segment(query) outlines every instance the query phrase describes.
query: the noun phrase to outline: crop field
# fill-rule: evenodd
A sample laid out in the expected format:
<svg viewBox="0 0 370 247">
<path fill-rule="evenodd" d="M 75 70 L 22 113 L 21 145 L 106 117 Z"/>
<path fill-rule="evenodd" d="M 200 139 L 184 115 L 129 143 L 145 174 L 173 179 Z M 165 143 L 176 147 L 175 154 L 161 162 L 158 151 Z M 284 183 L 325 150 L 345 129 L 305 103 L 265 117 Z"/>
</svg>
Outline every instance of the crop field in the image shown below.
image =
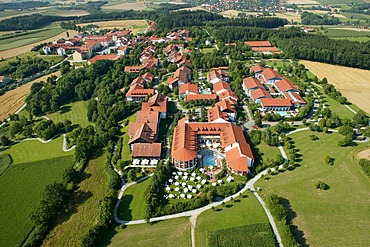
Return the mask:
<svg viewBox="0 0 370 247">
<path fill-rule="evenodd" d="M 0 215 L 0 246 L 19 246 L 31 230 L 33 225 L 28 216 L 31 211 L 41 198 L 45 186 L 55 181 L 60 181 L 62 173 L 73 164 L 73 156 L 61 157 L 36 161 L 27 163 L 22 163 L 12 164 L 4 174 L 0 178 L 0 196 L 1 200 Z M 16 160 L 16 156 L 12 153 L 12 157 Z M 50 150 L 49 155 L 52 154 L 52 150 Z M 12 149 L 16 147 L 15 145 Z"/>
<path fill-rule="evenodd" d="M 233 227 L 240 226 L 248 224 L 263 223 L 268 223 L 267 217 L 262 207 L 259 203 L 255 196 L 250 192 L 245 192 L 245 197 L 238 197 L 234 199 L 234 202 L 230 202 L 226 203 L 225 207 L 221 206 L 217 207 L 214 211 L 212 210 L 205 211 L 205 212 L 198 216 L 197 221 L 195 232 L 196 236 L 196 246 L 206 246 L 207 238 L 207 232 Z"/>
<path fill-rule="evenodd" d="M 129 29 L 135 34 L 138 32 L 144 32 L 148 25 L 146 20 L 119 20 L 115 21 L 97 22 L 83 23 L 85 24 L 79 24 L 79 26 L 84 26 L 92 24 L 99 26 L 100 29 L 112 29 L 116 28 L 120 29 L 124 28 Z"/>
<path fill-rule="evenodd" d="M 361 159 L 369 159 L 370 161 L 370 149 L 366 149 L 364 150 L 359 152 L 358 154 L 358 158 Z"/>
<path fill-rule="evenodd" d="M 225 17 L 237 17 L 239 13 L 243 13 L 243 11 L 232 10 L 229 10 L 225 11 L 218 13 L 222 15 Z"/>
<path fill-rule="evenodd" d="M 317 0 L 322 4 L 337 4 L 335 5 L 342 4 L 359 3 L 362 3 L 366 1 L 362 0 Z"/>
<path fill-rule="evenodd" d="M 67 119 L 71 121 L 73 125 L 74 124 L 78 124 L 83 127 L 85 127 L 93 124 L 88 121 L 87 116 L 87 105 L 88 105 L 87 101 L 78 101 L 62 106 L 59 111 L 48 115 L 46 116 L 48 117 L 55 122 L 62 122 Z"/>
<path fill-rule="evenodd" d="M 4 40 L 0 40 L 4 45 L 1 43 L 0 59 L 1 58 L 5 59 L 17 56 L 30 51 L 33 47 L 41 43 L 45 43 L 50 42 L 57 40 L 61 38 L 66 38 L 66 32 L 68 31 L 70 36 L 73 36 L 78 32 L 74 30 L 66 30 L 59 28 L 54 28 L 43 32 L 41 32 L 14 38 Z"/>
<path fill-rule="evenodd" d="M 119 229 L 120 227 L 115 228 L 115 235 L 108 241 L 110 242 L 105 244 L 113 247 L 116 246 L 135 247 L 140 246 L 163 247 L 190 247 L 191 245 L 190 223 L 188 218 L 176 218 L 178 219 L 164 220 L 166 221 L 155 222 L 152 224 L 148 224 L 132 225 L 128 226 L 123 229 Z"/>
<path fill-rule="evenodd" d="M 327 28 L 323 34 L 326 36 L 331 37 L 366 37 L 370 38 L 370 30 L 354 28 Z"/>
<path fill-rule="evenodd" d="M 360 69 L 328 64 L 303 60 L 299 61 L 306 66 L 305 67 L 320 78 L 326 77 L 329 83 L 334 85 L 350 102 L 356 105 L 366 112 L 370 113 L 370 81 L 367 79 L 370 78 L 370 71 Z"/>
<path fill-rule="evenodd" d="M 144 10 L 146 7 L 142 1 L 136 1 L 138 2 L 133 1 L 135 2 L 126 2 L 115 4 L 110 5 L 110 4 L 102 6 L 102 9 L 105 10 L 117 10 L 115 11 L 124 10 Z"/>
<path fill-rule="evenodd" d="M 301 22 L 301 16 L 298 14 L 291 12 L 287 12 L 285 13 L 275 13 L 277 18 L 278 17 L 280 18 L 287 19 L 289 21 L 297 22 Z"/>
<path fill-rule="evenodd" d="M 287 0 L 288 5 L 289 4 L 294 4 L 292 3 L 299 5 L 319 5 L 319 2 L 318 1 L 310 0 Z"/>
<path fill-rule="evenodd" d="M 2 120 L 6 118 L 11 114 L 15 113 L 25 102 L 25 98 L 26 98 L 30 91 L 30 89 L 33 83 L 42 81 L 46 81 L 47 78 L 50 77 L 50 74 L 41 77 L 33 81 L 27 83 L 15 89 L 11 90 L 0 96 L 0 120 Z M 58 71 L 54 73 L 51 74 L 53 75 L 60 76 L 60 72 Z"/>
<path fill-rule="evenodd" d="M 370 18 L 370 16 L 365 14 L 356 13 L 346 12 L 342 12 L 342 14 L 348 18 L 352 18 L 351 17 L 355 19 L 364 20 L 369 20 Z"/>
<path fill-rule="evenodd" d="M 151 178 L 149 178 L 144 181 L 137 184 L 133 185 L 126 190 L 121 200 L 121 202 L 118 209 L 118 217 L 123 220 L 133 220 L 142 219 L 145 217 L 144 212 L 145 209 L 144 204 L 144 193 L 151 181 Z"/>
<path fill-rule="evenodd" d="M 369 215 L 370 181 L 358 164 L 356 155 L 359 151 L 369 146 L 369 144 L 359 144 L 354 147 L 339 147 L 337 144 L 339 140 L 344 139 L 342 135 L 335 133 L 328 134 L 308 131 L 302 131 L 291 135 L 300 154 L 302 160 L 294 170 L 271 176 L 269 180 L 259 180 L 256 185 L 261 188 L 264 194 L 274 193 L 285 199 L 285 203 L 289 208 L 293 223 L 297 227 L 293 227 L 295 234 L 300 240 L 301 246 L 306 244 L 312 246 L 370 246 L 368 231 L 370 227 Z M 327 191 L 318 191 L 313 185 L 318 181 L 322 181 L 330 187 Z M 334 165 L 328 165 L 325 161 L 326 154 L 334 158 Z M 309 134 L 315 134 L 319 139 L 315 141 L 310 140 Z"/>
<path fill-rule="evenodd" d="M 63 137 L 59 137 L 47 143 L 41 143 L 40 141 L 36 140 L 23 141 L 23 142 L 16 144 L 5 150 L 3 152 L 11 155 L 14 164 L 34 162 L 64 156 L 68 156 L 73 155 L 74 151 L 67 152 L 63 152 L 62 147 L 63 141 Z"/>
<path fill-rule="evenodd" d="M 86 171 L 87 178 L 80 183 L 78 191 L 72 198 L 70 203 L 71 207 L 70 214 L 65 216 L 64 221 L 54 228 L 44 241 L 43 246 L 75 246 L 79 244 L 83 236 L 91 226 L 96 223 L 96 218 L 99 208 L 99 202 L 105 195 L 107 191 L 107 176 L 104 167 L 105 157 L 103 154 L 102 156 L 89 162 Z"/>
</svg>

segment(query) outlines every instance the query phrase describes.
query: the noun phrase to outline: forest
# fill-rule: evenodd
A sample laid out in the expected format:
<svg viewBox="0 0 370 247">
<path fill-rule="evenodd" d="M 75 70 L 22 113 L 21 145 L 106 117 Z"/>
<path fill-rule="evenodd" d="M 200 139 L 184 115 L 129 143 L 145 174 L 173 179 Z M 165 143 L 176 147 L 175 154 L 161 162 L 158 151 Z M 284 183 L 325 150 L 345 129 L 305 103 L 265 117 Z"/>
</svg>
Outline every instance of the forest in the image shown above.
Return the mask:
<svg viewBox="0 0 370 247">
<path fill-rule="evenodd" d="M 332 16 L 326 14 L 322 16 L 320 15 L 304 11 L 301 15 L 302 24 L 307 25 L 337 25 L 341 23 L 340 19 L 336 17 Z"/>
<path fill-rule="evenodd" d="M 18 16 L 7 19 L 0 21 L 0 31 L 24 30 L 29 30 L 38 29 L 46 26 L 51 24 L 52 22 L 72 19 L 73 17 L 50 16 L 44 16 L 40 14 L 31 14 L 33 15 Z"/>
<path fill-rule="evenodd" d="M 49 6 L 51 4 L 47 1 L 26 1 L 24 2 L 14 2 L 0 3 L 0 11 L 2 11 L 6 9 L 18 10 L 19 9 L 27 9 L 41 7 Z"/>
</svg>

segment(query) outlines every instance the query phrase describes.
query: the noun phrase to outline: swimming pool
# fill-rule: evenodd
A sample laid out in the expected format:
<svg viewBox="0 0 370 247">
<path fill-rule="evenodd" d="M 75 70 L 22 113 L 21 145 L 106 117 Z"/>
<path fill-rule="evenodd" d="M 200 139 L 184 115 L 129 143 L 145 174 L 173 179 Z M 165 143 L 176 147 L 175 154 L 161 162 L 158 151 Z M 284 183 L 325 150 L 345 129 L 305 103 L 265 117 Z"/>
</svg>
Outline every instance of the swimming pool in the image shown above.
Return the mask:
<svg viewBox="0 0 370 247">
<path fill-rule="evenodd" d="M 282 117 L 288 116 L 288 113 L 285 111 L 275 111 L 275 113 L 281 115 L 279 116 L 284 116 Z"/>
<path fill-rule="evenodd" d="M 216 163 L 214 156 L 215 155 L 207 155 L 203 157 L 203 165 L 206 166 L 214 166 Z"/>
<path fill-rule="evenodd" d="M 209 94 L 209 91 L 207 89 L 203 89 L 202 91 L 201 89 L 201 94 Z"/>
</svg>

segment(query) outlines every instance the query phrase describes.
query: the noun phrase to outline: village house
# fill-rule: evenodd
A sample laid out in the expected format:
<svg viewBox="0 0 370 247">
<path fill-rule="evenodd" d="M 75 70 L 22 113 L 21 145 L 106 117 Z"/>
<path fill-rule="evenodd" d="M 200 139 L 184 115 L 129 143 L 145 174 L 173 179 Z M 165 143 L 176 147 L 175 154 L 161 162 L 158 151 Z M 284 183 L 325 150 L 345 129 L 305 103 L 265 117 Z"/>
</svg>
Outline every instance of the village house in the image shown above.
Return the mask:
<svg viewBox="0 0 370 247">
<path fill-rule="evenodd" d="M 192 73 L 190 68 L 183 66 L 182 66 L 175 71 L 172 76 L 168 78 L 168 84 L 170 89 L 173 90 L 175 89 L 173 88 L 179 87 L 183 84 L 188 83 L 191 79 L 191 73 Z"/>
</svg>

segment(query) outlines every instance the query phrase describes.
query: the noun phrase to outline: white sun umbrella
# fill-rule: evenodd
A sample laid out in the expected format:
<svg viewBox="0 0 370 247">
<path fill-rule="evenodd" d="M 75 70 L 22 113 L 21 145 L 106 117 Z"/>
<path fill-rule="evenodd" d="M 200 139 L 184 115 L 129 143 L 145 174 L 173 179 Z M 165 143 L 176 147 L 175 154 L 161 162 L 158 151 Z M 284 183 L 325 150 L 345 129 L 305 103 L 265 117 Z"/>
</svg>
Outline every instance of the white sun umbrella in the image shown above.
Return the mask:
<svg viewBox="0 0 370 247">
<path fill-rule="evenodd" d="M 187 185 L 184 181 L 181 185 L 184 187 Z"/>
<path fill-rule="evenodd" d="M 179 182 L 175 182 L 175 185 L 178 186 L 179 186 Z"/>
<path fill-rule="evenodd" d="M 172 175 L 176 175 L 176 172 L 172 172 Z"/>
<path fill-rule="evenodd" d="M 192 177 L 196 177 L 196 173 L 193 172 L 191 175 Z"/>
<path fill-rule="evenodd" d="M 188 176 L 188 172 L 184 172 L 184 175 L 187 176 Z"/>
<path fill-rule="evenodd" d="M 192 189 L 192 193 L 196 193 L 198 191 L 196 189 Z"/>
<path fill-rule="evenodd" d="M 222 184 L 223 181 L 221 180 L 216 181 L 220 184 Z"/>
<path fill-rule="evenodd" d="M 173 194 L 169 194 L 169 198 L 174 198 L 174 195 Z"/>
<path fill-rule="evenodd" d="M 207 167 L 209 168 L 207 169 L 213 170 L 213 166 L 211 165 Z"/>
<path fill-rule="evenodd" d="M 206 182 L 206 180 L 204 179 L 200 182 L 203 184 L 207 183 Z"/>
<path fill-rule="evenodd" d="M 202 177 L 198 176 L 195 178 L 199 181 L 202 179 L 200 178 Z"/>
<path fill-rule="evenodd" d="M 231 176 L 230 178 L 232 182 L 234 180 L 235 179 Z"/>
<path fill-rule="evenodd" d="M 185 194 L 180 194 L 181 199 L 182 198 L 185 198 Z"/>
<path fill-rule="evenodd" d="M 152 159 L 150 163 L 152 165 L 157 165 L 158 164 L 158 160 L 154 159 Z"/>
<path fill-rule="evenodd" d="M 174 182 L 172 181 L 174 180 L 170 178 L 168 181 L 170 183 Z"/>
<path fill-rule="evenodd" d="M 140 163 L 140 160 L 138 159 L 134 159 L 133 162 L 134 165 L 136 165 Z"/>
<path fill-rule="evenodd" d="M 176 180 L 179 179 L 179 176 L 176 175 L 175 178 Z"/>
<path fill-rule="evenodd" d="M 188 188 L 184 188 L 184 192 L 187 193 L 189 191 Z"/>
<path fill-rule="evenodd" d="M 204 172 L 204 169 L 202 168 L 198 169 L 202 172 Z"/>
<path fill-rule="evenodd" d="M 183 176 L 183 179 L 186 180 L 188 179 L 188 176 Z"/>
<path fill-rule="evenodd" d="M 177 186 L 174 190 L 177 192 L 180 190 Z"/>
<path fill-rule="evenodd" d="M 166 191 L 170 191 L 172 189 L 170 187 L 166 187 Z"/>
<path fill-rule="evenodd" d="M 190 195 L 189 193 L 187 196 L 188 199 L 191 199 L 192 197 L 191 193 Z"/>
<path fill-rule="evenodd" d="M 214 182 L 213 181 L 212 186 L 216 186 L 217 184 L 218 183 Z"/>
<path fill-rule="evenodd" d="M 182 175 L 182 172 L 180 171 L 177 172 L 178 175 Z"/>
<path fill-rule="evenodd" d="M 196 187 L 199 189 L 202 187 L 201 184 L 197 184 Z"/>
<path fill-rule="evenodd" d="M 216 143 L 218 142 L 214 143 L 213 144 L 213 148 L 215 149 L 219 147 L 220 145 L 220 143 Z"/>
<path fill-rule="evenodd" d="M 189 190 L 193 189 L 193 186 L 189 185 L 188 188 Z"/>
<path fill-rule="evenodd" d="M 194 181 L 195 180 L 194 177 L 190 177 L 190 181 Z"/>
</svg>

